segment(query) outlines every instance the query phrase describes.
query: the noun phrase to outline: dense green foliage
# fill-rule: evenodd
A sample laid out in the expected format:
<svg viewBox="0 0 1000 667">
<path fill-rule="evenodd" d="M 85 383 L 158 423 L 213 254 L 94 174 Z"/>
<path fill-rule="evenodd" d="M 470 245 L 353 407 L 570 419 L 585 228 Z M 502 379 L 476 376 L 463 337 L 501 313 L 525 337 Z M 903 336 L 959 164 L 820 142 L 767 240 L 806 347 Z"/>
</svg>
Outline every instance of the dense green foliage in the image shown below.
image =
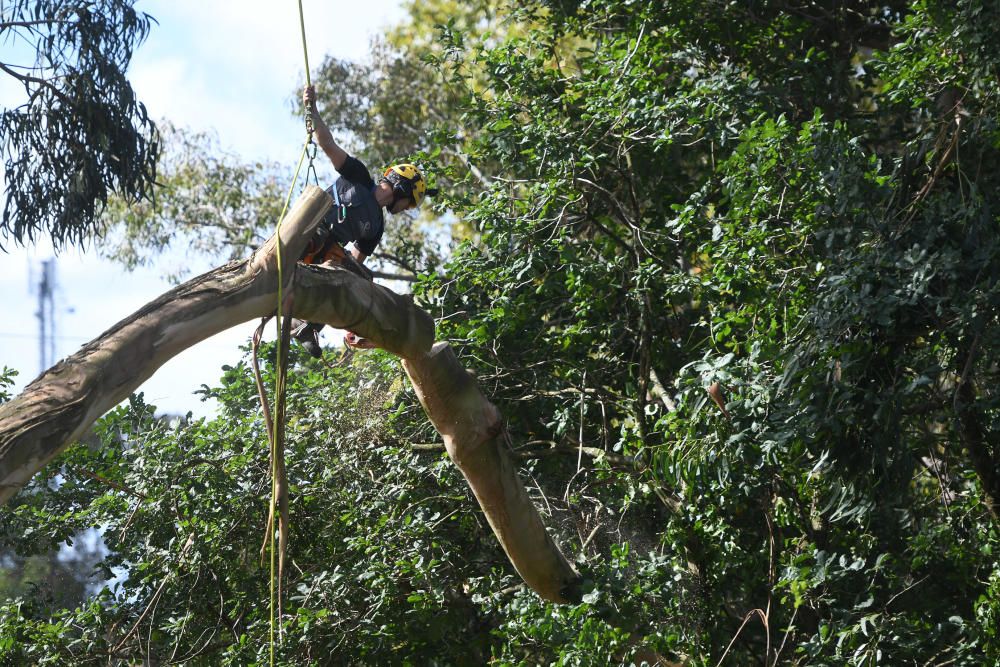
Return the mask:
<svg viewBox="0 0 1000 667">
<path fill-rule="evenodd" d="M 0 234 L 19 243 L 35 240 L 40 231 L 48 235 L 56 246 L 82 243 L 100 229 L 99 215 L 112 192 L 132 203 L 152 194 L 158 148 L 155 127 L 142 104 L 136 98 L 126 75 L 134 47 L 143 41 L 150 28 L 151 18 L 134 10 L 134 0 L 10 0 L 0 5 L 0 38 L 10 49 L 0 62 L 0 76 L 9 76 L 24 86 L 25 99 L 15 107 L 10 100 L 0 112 L 0 150 L 6 181 Z"/>
<path fill-rule="evenodd" d="M 834 13 L 773 3 L 736 4 L 605 2 L 550 6 L 544 28 L 483 55 L 495 80 L 489 96 L 476 96 L 466 124 L 483 128 L 479 152 L 510 170 L 469 212 L 484 234 L 449 267 L 450 280 L 424 285 L 442 319 L 441 334 L 466 343 L 466 357 L 479 360 L 503 404 L 524 400 L 510 420 L 522 435 L 569 445 L 581 441 L 636 457 L 645 466 L 642 479 L 663 496 L 672 515 L 656 531 L 677 577 L 662 619 L 682 618 L 670 649 L 682 654 L 717 656 L 754 608 L 761 610 L 768 631 L 753 617 L 732 649 L 769 662 L 784 645 L 783 658 L 830 664 L 934 660 L 981 665 L 985 649 L 996 659 L 996 529 L 1000 454 L 996 441 L 997 256 L 998 101 L 995 3 L 851 4 Z M 704 389 L 717 381 L 728 394 L 728 420 L 708 400 Z M 656 400 L 657 384 L 668 385 L 669 400 Z M 564 43 L 590 42 L 566 55 Z"/>
<path fill-rule="evenodd" d="M 530 637 L 540 630 L 519 620 L 523 610 L 540 608 L 533 595 L 519 585 L 457 472 L 441 451 L 411 451 L 411 445 L 432 433 L 388 355 L 377 354 L 339 368 L 328 368 L 299 354 L 289 390 L 289 467 L 292 498 L 292 539 L 284 628 L 286 640 L 277 651 L 281 664 L 428 664 L 483 664 L 498 648 L 515 654 L 534 650 L 499 641 L 495 636 Z M 227 369 L 220 387 L 203 392 L 222 403 L 221 415 L 212 421 L 162 420 L 138 397 L 103 418 L 95 429 L 104 447 L 75 447 L 5 510 L 4 544 L 22 553 L 47 550 L 88 526 L 101 525 L 111 554 L 100 564 L 106 578 L 121 574 L 119 584 L 77 608 L 56 611 L 43 594 L 11 601 L 0 612 L 0 655 L 10 664 L 103 664 L 109 660 L 139 661 L 147 655 L 200 664 L 262 664 L 268 661 L 269 568 L 260 553 L 269 486 L 266 440 L 250 369 L 243 363 Z M 586 605 L 555 617 L 548 627 L 563 634 L 579 619 L 595 615 L 589 637 L 597 647 L 592 659 L 605 663 L 616 646 L 601 639 L 621 632 L 600 620 L 595 597 L 593 613 Z M 667 573 L 648 570 L 643 577 L 653 582 Z M 620 562 L 599 567 L 613 573 Z"/>
<path fill-rule="evenodd" d="M 336 368 L 294 358 L 288 415 L 293 535 L 280 659 L 290 664 L 614 664 L 630 661 L 641 647 L 689 664 L 980 665 L 1000 662 L 1000 449 L 1000 322 L 1000 201 L 1000 5 L 991 0 L 825 3 L 586 0 L 517 3 L 514 21 L 529 28 L 468 46 L 456 25 L 442 31 L 446 49 L 430 54 L 443 79 L 463 86 L 461 114 L 441 114 L 438 137 L 462 135 L 469 177 L 440 208 L 453 210 L 477 231 L 437 274 L 424 274 L 415 292 L 502 411 L 526 478 L 549 524 L 589 581 L 583 604 L 554 608 L 520 587 L 451 463 L 425 446 L 434 436 L 391 358 L 373 353 Z M 0 654 L 14 662 L 159 658 L 208 664 L 266 661 L 268 571 L 258 563 L 268 483 L 262 422 L 246 366 L 241 362 L 210 393 L 224 405 L 217 420 L 166 424 L 138 399 L 100 421 L 104 449 L 73 449 L 35 487 L 2 511 L 20 554 L 38 553 L 87 526 L 102 525 L 111 551 L 103 566 L 125 568 L 122 589 L 61 612 L 29 600 L 11 601 L 0 612 Z M 705 391 L 717 383 L 726 399 L 723 412 Z M 483 76 L 451 75 L 471 61 Z"/>
</svg>

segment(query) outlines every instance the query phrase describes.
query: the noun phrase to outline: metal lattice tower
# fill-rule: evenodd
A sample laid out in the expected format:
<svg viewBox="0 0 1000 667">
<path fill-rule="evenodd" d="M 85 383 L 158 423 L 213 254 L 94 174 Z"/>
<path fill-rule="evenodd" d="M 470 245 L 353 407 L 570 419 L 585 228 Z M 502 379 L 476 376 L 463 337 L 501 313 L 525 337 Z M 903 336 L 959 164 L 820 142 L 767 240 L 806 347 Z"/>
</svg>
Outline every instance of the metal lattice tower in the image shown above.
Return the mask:
<svg viewBox="0 0 1000 667">
<path fill-rule="evenodd" d="M 55 273 L 55 259 L 51 258 L 42 262 L 42 272 L 37 284 L 38 308 L 35 314 L 39 321 L 39 373 L 44 372 L 56 359 L 55 344 L 56 330 L 54 293 L 56 284 Z"/>
</svg>

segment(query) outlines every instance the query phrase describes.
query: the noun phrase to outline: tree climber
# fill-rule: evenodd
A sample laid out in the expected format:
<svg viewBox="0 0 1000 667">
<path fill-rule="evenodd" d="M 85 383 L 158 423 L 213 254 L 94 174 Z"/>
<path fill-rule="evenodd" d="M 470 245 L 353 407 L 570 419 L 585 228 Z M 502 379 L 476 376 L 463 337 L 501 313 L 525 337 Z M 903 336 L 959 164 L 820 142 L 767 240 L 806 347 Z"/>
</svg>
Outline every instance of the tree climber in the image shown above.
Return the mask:
<svg viewBox="0 0 1000 667">
<path fill-rule="evenodd" d="M 307 86 L 303 92 L 303 102 L 311 111 L 317 143 L 329 158 L 340 177 L 326 190 L 334 199 L 335 205 L 323 219 L 300 260 L 309 264 L 333 262 L 347 263 L 356 262 L 362 272 L 371 280 L 371 273 L 361 266 L 367 257 L 373 254 L 382 237 L 384 229 L 383 207 L 393 215 L 418 207 L 426 194 L 435 195 L 435 190 L 428 190 L 421 172 L 413 164 L 398 164 L 390 166 L 376 183 L 363 163 L 336 143 L 329 128 L 318 113 L 314 86 Z M 325 324 L 294 320 L 292 334 L 313 357 L 322 357 L 318 334 Z M 364 341 L 349 331 L 344 341 L 350 346 L 365 347 Z M 347 254 L 344 247 L 349 243 L 354 244 L 351 253 Z"/>
</svg>

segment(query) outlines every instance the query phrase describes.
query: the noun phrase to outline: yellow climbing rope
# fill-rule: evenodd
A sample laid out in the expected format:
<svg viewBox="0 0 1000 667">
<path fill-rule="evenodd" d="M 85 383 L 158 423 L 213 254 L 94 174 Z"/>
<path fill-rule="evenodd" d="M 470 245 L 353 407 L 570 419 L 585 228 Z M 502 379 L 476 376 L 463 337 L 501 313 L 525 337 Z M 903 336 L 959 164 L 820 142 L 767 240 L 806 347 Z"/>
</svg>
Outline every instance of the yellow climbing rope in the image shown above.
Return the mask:
<svg viewBox="0 0 1000 667">
<path fill-rule="evenodd" d="M 287 478 L 284 463 L 285 400 L 287 373 L 287 357 L 290 335 L 290 317 L 284 317 L 287 306 L 284 295 L 284 271 L 280 231 L 303 164 L 308 157 L 309 164 L 306 175 L 307 185 L 310 177 L 318 184 L 314 163 L 317 148 L 313 139 L 314 130 L 311 109 L 307 104 L 305 120 L 307 135 L 275 229 L 278 283 L 275 315 L 278 341 L 276 354 L 275 395 L 273 413 L 269 408 L 266 393 L 259 369 L 257 350 L 268 317 L 263 320 L 254 336 L 253 359 L 255 378 L 264 413 L 270 449 L 271 496 L 266 527 L 266 537 L 262 552 L 269 547 L 270 557 L 269 648 L 271 666 L 275 665 L 275 630 L 277 626 L 280 641 L 280 618 L 282 614 L 282 583 L 289 528 L 287 497 Z M 298 4 L 307 86 L 311 86 L 303 7 L 300 0 Z M 278 533 L 278 549 L 275 544 L 275 532 Z"/>
</svg>

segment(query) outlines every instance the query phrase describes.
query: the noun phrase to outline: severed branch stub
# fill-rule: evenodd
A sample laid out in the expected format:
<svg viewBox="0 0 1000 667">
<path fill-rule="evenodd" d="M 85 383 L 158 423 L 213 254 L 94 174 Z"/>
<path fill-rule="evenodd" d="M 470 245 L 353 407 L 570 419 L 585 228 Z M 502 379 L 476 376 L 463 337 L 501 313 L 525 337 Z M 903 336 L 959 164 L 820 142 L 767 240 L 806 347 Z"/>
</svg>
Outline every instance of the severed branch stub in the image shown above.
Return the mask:
<svg viewBox="0 0 1000 667">
<path fill-rule="evenodd" d="M 426 412 L 444 439 L 448 453 L 464 475 L 512 564 L 528 585 L 547 601 L 568 602 L 579 599 L 579 576 L 547 533 L 536 507 L 532 503 L 496 428 L 500 421 L 499 411 L 488 401 L 445 343 L 434 344 L 434 320 L 408 297 L 368 281 L 343 268 L 295 264 L 332 201 L 328 194 L 312 185 L 303 192 L 276 234 L 246 260 L 231 262 L 188 281 L 157 298 L 39 376 L 15 398 L 0 406 L 0 504 L 6 503 L 34 475 L 88 429 L 94 421 L 123 400 L 172 357 L 203 340 L 233 326 L 268 315 L 275 310 L 278 288 L 278 255 L 281 251 L 285 294 L 295 292 L 293 316 L 353 331 L 401 359 Z"/>
</svg>

